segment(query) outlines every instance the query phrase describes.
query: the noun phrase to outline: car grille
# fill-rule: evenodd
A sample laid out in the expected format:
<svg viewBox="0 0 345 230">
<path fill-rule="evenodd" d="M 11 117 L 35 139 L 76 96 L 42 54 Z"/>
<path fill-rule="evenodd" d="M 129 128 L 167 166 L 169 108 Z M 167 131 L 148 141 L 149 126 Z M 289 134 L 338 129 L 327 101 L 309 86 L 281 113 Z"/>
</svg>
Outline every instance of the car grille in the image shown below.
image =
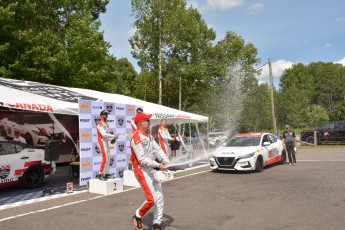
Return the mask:
<svg viewBox="0 0 345 230">
<path fill-rule="evenodd" d="M 234 161 L 235 159 L 235 157 L 217 157 L 216 160 L 217 164 L 221 167 L 233 167 L 236 162 Z"/>
</svg>

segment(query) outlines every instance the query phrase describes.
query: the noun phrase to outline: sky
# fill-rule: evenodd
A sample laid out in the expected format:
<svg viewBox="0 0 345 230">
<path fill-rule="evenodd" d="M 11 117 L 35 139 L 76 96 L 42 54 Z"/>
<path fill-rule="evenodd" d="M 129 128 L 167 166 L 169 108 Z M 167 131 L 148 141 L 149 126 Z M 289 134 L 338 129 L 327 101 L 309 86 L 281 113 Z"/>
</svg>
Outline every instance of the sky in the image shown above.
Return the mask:
<svg viewBox="0 0 345 230">
<path fill-rule="evenodd" d="M 313 62 L 328 62 L 345 64 L 345 0 L 264 0 L 260 1 L 250 0 L 187 0 L 187 5 L 191 5 L 199 10 L 206 24 L 216 32 L 216 42 L 224 38 L 227 31 L 231 31 L 242 37 L 246 44 L 251 43 L 258 49 L 258 57 L 262 61 L 255 67 L 263 69 L 258 82 L 269 83 L 268 58 L 271 62 L 274 87 L 279 88 L 279 80 L 285 69 L 290 68 L 293 64 L 300 63 L 307 65 Z M 114 55 L 117 59 L 125 57 L 132 63 L 136 70 L 140 72 L 137 62 L 130 53 L 131 49 L 128 40 L 133 35 L 135 30 L 132 26 L 134 18 L 131 14 L 131 0 L 111 0 L 107 7 L 107 12 L 101 15 L 101 30 L 104 34 L 104 39 L 111 44 L 110 53 Z"/>
</svg>

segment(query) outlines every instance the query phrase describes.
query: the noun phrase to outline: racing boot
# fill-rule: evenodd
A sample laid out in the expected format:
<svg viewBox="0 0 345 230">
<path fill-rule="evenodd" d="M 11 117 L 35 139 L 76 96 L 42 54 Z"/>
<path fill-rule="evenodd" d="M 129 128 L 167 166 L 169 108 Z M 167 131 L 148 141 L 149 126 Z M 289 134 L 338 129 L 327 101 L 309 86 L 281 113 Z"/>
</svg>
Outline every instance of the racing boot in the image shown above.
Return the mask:
<svg viewBox="0 0 345 230">
<path fill-rule="evenodd" d="M 105 177 L 107 179 L 113 179 L 113 177 L 109 174 L 105 174 L 104 178 Z"/>
<path fill-rule="evenodd" d="M 132 221 L 134 225 L 134 229 L 137 230 L 143 230 L 142 223 L 142 219 L 137 217 L 135 214 L 132 219 Z"/>
<path fill-rule="evenodd" d="M 107 181 L 107 179 L 105 175 L 101 174 L 100 174 L 96 177 L 100 180 Z"/>
</svg>

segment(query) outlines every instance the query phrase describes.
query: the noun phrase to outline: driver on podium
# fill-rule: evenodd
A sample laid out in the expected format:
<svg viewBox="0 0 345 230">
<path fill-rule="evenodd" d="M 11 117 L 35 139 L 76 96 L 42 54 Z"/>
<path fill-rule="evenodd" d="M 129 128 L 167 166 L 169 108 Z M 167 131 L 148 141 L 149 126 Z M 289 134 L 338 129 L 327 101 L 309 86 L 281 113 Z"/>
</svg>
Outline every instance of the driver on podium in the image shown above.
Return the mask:
<svg viewBox="0 0 345 230">
<path fill-rule="evenodd" d="M 161 122 L 161 124 L 158 130 L 159 145 L 160 145 L 165 154 L 169 157 L 170 157 L 171 153 L 171 149 L 167 147 L 169 147 L 169 141 L 174 142 L 175 140 L 175 138 L 172 138 L 169 133 L 168 129 L 166 128 L 167 122 L 167 121 L 164 117 Z"/>
<path fill-rule="evenodd" d="M 136 177 L 143 190 L 146 199 L 142 205 L 137 209 L 132 219 L 135 229 L 139 230 L 143 229 L 142 223 L 142 219 L 152 206 L 154 208 L 153 225 L 153 229 L 162 229 L 162 222 L 164 201 L 161 183 L 157 177 L 155 168 L 166 171 L 169 160 L 166 155 L 156 142 L 151 134 L 149 134 L 150 122 L 151 114 L 140 113 L 135 116 L 135 122 L 137 126 L 137 130 L 134 134 L 130 142 L 131 150 L 131 159 L 133 166 L 133 170 Z"/>
<path fill-rule="evenodd" d="M 107 110 L 103 110 L 100 114 L 100 120 L 97 124 L 96 129 L 97 127 L 97 137 L 99 148 L 101 152 L 102 156 L 102 161 L 98 177 L 101 180 L 106 180 L 110 177 L 109 170 L 110 156 L 109 141 L 118 139 L 118 135 L 116 134 L 112 134 L 109 129 L 108 123 L 107 122 L 108 114 L 109 114 Z"/>
</svg>

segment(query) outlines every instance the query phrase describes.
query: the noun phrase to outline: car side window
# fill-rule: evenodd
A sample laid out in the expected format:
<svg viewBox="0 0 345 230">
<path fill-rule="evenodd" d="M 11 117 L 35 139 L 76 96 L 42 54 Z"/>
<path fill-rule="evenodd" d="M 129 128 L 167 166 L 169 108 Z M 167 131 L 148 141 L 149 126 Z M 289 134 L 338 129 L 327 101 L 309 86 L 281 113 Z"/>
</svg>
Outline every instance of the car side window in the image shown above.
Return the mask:
<svg viewBox="0 0 345 230">
<path fill-rule="evenodd" d="M 273 143 L 277 142 L 277 138 L 274 136 L 273 135 L 269 135 L 270 142 Z"/>
<path fill-rule="evenodd" d="M 24 149 L 23 145 L 17 144 L 15 144 L 15 152 L 18 153 L 22 151 Z"/>
<path fill-rule="evenodd" d="M 266 135 L 263 137 L 262 144 L 265 142 L 270 142 L 270 141 L 267 135 Z"/>
<path fill-rule="evenodd" d="M 0 146 L 1 144 L 0 149 L 0 154 L 3 155 L 13 154 L 16 153 L 14 144 L 12 143 L 1 143 Z"/>
</svg>

